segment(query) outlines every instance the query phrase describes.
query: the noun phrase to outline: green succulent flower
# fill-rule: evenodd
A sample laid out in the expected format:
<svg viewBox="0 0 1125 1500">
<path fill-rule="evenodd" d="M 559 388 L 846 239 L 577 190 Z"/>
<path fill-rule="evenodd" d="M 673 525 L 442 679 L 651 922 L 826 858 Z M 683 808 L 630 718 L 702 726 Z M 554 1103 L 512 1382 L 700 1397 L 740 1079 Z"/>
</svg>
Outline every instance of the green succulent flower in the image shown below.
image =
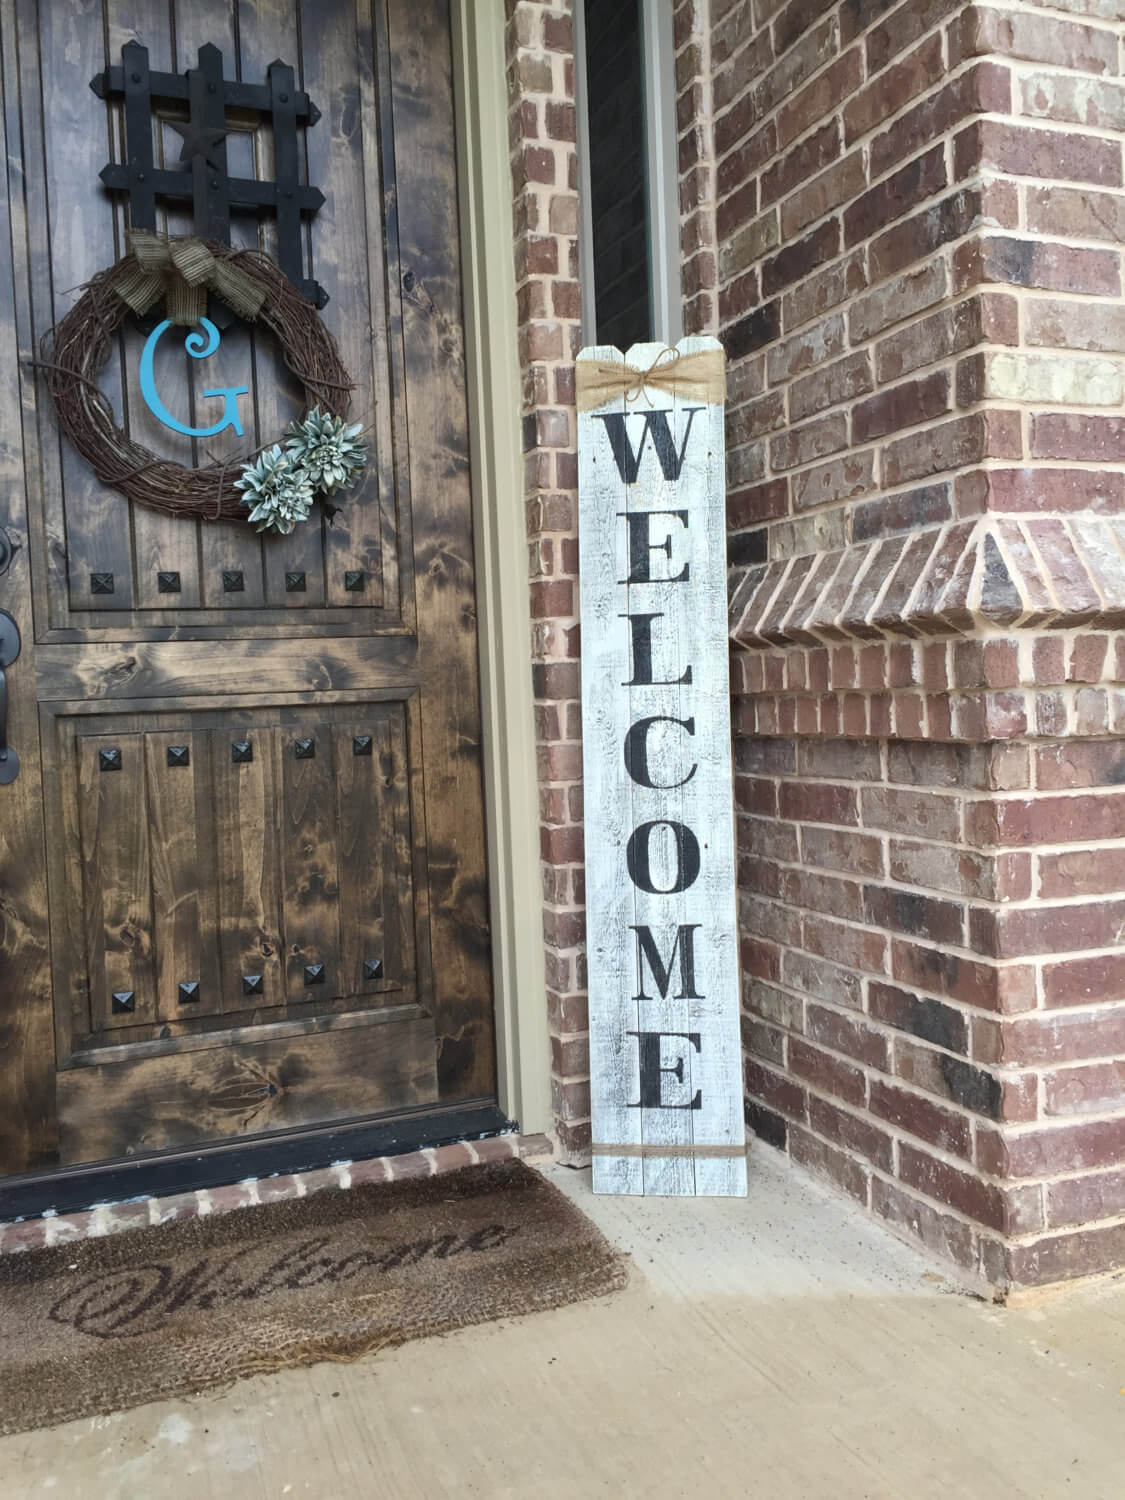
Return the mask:
<svg viewBox="0 0 1125 1500">
<path fill-rule="evenodd" d="M 257 523 L 257 531 L 270 530 L 286 536 L 293 531 L 297 523 L 307 520 L 315 497 L 312 487 L 298 478 L 290 483 L 279 488 L 273 496 L 258 503 L 251 511 L 249 518 L 251 523 Z"/>
<path fill-rule="evenodd" d="M 367 463 L 367 449 L 361 438 L 362 424 L 346 424 L 342 418 L 323 412 L 318 406 L 301 421 L 291 423 L 285 447 L 288 460 L 304 469 L 316 489 L 327 496 L 339 489 L 351 488 Z"/>
<path fill-rule="evenodd" d="M 243 492 L 243 504 L 251 510 L 248 518 L 258 531 L 274 531 L 280 534 L 290 534 L 298 523 L 307 519 L 315 497 L 314 489 L 307 474 L 300 468 L 292 464 L 280 445 L 276 444 L 244 467 L 235 487 Z"/>
<path fill-rule="evenodd" d="M 341 419 L 316 408 L 300 421 L 291 422 L 284 448 L 279 443 L 263 451 L 254 461 L 244 465 L 235 485 L 250 513 L 248 519 L 261 531 L 290 534 L 298 523 L 306 521 L 318 493 L 322 498 L 354 484 L 368 461 L 365 444 L 360 440 L 361 424 L 348 425 Z"/>
</svg>

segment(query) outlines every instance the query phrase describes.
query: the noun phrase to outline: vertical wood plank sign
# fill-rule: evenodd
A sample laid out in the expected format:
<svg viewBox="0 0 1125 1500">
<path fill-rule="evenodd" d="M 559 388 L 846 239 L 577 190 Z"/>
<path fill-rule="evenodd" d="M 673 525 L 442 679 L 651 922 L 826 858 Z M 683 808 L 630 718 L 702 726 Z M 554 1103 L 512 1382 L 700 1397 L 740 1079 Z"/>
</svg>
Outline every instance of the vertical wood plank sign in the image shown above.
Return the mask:
<svg viewBox="0 0 1125 1500">
<path fill-rule="evenodd" d="M 577 359 L 585 838 L 594 1190 L 605 1193 L 737 1196 L 747 1191 L 740 1051 L 727 625 L 724 431 L 725 355 L 714 338 L 684 338 L 675 349 L 659 344 L 587 348 Z"/>
</svg>

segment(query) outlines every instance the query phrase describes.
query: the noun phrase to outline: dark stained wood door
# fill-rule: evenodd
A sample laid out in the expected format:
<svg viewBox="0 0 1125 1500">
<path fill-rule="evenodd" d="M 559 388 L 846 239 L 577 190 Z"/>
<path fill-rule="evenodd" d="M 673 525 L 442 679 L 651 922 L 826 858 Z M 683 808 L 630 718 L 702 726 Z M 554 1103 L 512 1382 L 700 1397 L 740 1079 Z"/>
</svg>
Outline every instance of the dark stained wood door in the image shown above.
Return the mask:
<svg viewBox="0 0 1125 1500">
<path fill-rule="evenodd" d="M 9 671 L 9 735 L 23 770 L 0 794 L 0 1172 L 20 1173 L 492 1098 L 495 1082 L 449 22 L 442 0 L 0 0 L 7 217 L 0 289 L 0 521 L 16 548 L 0 596 L 23 632 L 24 652 Z M 100 185 L 101 167 L 124 158 L 121 108 L 94 95 L 88 84 L 135 37 L 155 70 L 184 72 L 207 42 L 222 51 L 225 78 L 262 82 L 273 58 L 292 63 L 322 118 L 301 137 L 302 170 L 326 201 L 306 232 L 306 269 L 331 295 L 324 313 L 356 385 L 351 412 L 367 426 L 371 461 L 362 482 L 330 521 L 318 515 L 287 538 L 260 538 L 247 526 L 165 519 L 103 486 L 61 436 L 33 360 L 42 334 L 72 306 L 78 287 L 125 250 L 126 212 Z M 159 426 L 139 397 L 140 329 L 128 328 L 100 381 L 121 421 L 147 446 L 189 465 L 275 439 L 298 408 L 299 393 L 269 335 L 236 324 L 224 334 L 212 385 L 249 387 L 254 427 L 199 442 Z M 230 112 L 226 145 L 231 176 L 273 178 L 269 120 Z M 166 406 L 196 412 L 186 358 L 169 358 L 159 378 Z M 153 110 L 154 160 L 175 162 L 183 145 L 174 106 Z M 273 220 L 234 217 L 233 242 L 275 248 Z M 160 228 L 192 233 L 189 210 L 161 208 Z"/>
</svg>

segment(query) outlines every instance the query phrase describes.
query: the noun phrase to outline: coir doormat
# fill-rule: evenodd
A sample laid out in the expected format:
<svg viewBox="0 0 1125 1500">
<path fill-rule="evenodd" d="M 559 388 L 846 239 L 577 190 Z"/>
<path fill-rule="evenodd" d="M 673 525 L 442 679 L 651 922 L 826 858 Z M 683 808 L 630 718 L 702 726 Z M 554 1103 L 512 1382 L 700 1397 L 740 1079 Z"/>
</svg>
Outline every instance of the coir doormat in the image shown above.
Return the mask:
<svg viewBox="0 0 1125 1500">
<path fill-rule="evenodd" d="M 625 1283 L 625 1261 L 563 1194 L 520 1161 L 468 1168 L 446 1176 L 359 1187 L 27 1253 L 0 1257 L 0 1432 L 9 1433 L 204 1390 L 248 1375 L 330 1359 L 349 1359 L 415 1338 L 557 1306 L 613 1291 Z"/>
</svg>

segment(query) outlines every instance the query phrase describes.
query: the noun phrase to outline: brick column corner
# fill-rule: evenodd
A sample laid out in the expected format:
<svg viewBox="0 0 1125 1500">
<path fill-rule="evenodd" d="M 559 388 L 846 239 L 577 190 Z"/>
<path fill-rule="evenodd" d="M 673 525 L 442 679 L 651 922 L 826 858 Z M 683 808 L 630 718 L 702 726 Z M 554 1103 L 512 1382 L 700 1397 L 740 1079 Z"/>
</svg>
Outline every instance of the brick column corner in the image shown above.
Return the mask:
<svg viewBox="0 0 1125 1500">
<path fill-rule="evenodd" d="M 1122 4 L 983 6 L 942 0 L 710 0 L 708 32 L 715 168 L 719 328 L 730 357 L 728 508 L 730 543 L 748 1116 L 758 1133 L 836 1183 L 882 1219 L 1001 1288 L 1060 1280 L 1125 1265 L 1125 749 L 1125 479 L 1125 373 Z"/>
<path fill-rule="evenodd" d="M 533 626 L 532 653 L 540 797 L 540 827 L 553 1099 L 562 1160 L 587 1160 L 590 1141 L 586 987 L 579 672 L 576 418 L 574 410 L 574 358 L 581 344 L 581 304 L 578 277 L 578 215 L 573 14 L 570 1 L 506 0 L 506 34 L 524 450 L 524 488 Z"/>
</svg>

